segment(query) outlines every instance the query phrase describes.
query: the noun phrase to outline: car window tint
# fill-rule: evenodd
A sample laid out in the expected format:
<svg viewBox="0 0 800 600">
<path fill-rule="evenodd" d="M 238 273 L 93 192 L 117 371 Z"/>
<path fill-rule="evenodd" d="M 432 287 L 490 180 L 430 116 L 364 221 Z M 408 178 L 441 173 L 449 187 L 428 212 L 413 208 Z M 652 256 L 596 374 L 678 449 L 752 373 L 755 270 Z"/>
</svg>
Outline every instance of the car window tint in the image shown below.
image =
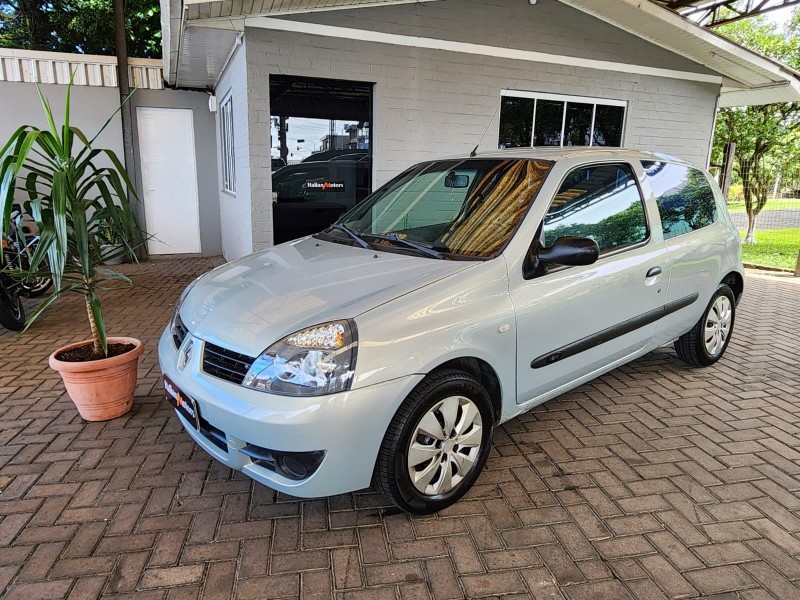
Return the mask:
<svg viewBox="0 0 800 600">
<path fill-rule="evenodd" d="M 683 165 L 654 161 L 642 161 L 643 167 L 657 199 L 665 240 L 714 224 L 717 216 L 714 194 L 706 177 L 700 170 Z"/>
<path fill-rule="evenodd" d="M 642 198 L 630 168 L 623 165 L 610 164 L 577 168 L 568 175 L 561 186 L 544 218 L 543 231 L 545 245 L 550 246 L 558 238 L 564 236 L 589 237 L 597 242 L 601 252 L 607 251 L 638 243 L 647 239 L 648 231 Z"/>
</svg>

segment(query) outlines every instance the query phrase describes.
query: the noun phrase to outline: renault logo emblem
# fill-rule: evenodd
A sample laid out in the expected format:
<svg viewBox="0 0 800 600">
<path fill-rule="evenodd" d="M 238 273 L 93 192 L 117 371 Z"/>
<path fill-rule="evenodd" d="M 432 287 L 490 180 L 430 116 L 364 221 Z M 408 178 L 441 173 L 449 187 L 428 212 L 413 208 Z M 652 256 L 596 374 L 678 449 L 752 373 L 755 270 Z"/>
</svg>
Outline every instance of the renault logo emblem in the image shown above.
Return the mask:
<svg viewBox="0 0 800 600">
<path fill-rule="evenodd" d="M 182 347 L 179 352 L 178 361 L 177 365 L 179 370 L 183 371 L 186 366 L 190 361 L 192 356 L 193 344 L 192 339 L 189 337 Z"/>
</svg>

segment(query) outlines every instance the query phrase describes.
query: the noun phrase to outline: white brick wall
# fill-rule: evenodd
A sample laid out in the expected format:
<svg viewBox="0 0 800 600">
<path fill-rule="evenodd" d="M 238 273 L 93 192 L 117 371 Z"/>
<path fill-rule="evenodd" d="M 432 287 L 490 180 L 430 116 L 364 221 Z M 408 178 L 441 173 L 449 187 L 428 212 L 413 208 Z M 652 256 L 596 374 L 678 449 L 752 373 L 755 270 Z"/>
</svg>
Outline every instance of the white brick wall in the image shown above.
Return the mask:
<svg viewBox="0 0 800 600">
<path fill-rule="evenodd" d="M 246 45 L 241 45 L 236 51 L 219 81 L 215 92 L 219 105 L 231 94 L 233 105 L 234 139 L 236 186 L 236 195 L 220 190 L 219 199 L 222 245 L 223 254 L 227 260 L 234 260 L 253 252 L 253 235 L 251 195 L 251 157 L 248 102 Z M 217 135 L 217 153 L 220 157 L 220 135 Z M 216 131 L 220 131 L 219 111 Z M 217 180 L 222 181 L 221 171 Z"/>
<path fill-rule="evenodd" d="M 375 82 L 374 123 L 374 187 L 382 184 L 401 170 L 418 161 L 470 151 L 487 131 L 480 147 L 496 149 L 498 139 L 500 90 L 506 88 L 627 100 L 629 104 L 624 143 L 630 147 L 671 153 L 702 165 L 706 163 L 719 85 L 640 75 L 513 60 L 251 28 L 246 29 L 251 168 L 253 249 L 260 249 L 271 244 L 271 199 L 269 157 L 269 74 L 283 74 Z M 316 13 L 301 16 L 306 21 L 465 41 L 707 73 L 704 68 L 551 0 L 542 0 L 534 7 L 521 0 L 456 0 L 448 2 Z"/>
</svg>

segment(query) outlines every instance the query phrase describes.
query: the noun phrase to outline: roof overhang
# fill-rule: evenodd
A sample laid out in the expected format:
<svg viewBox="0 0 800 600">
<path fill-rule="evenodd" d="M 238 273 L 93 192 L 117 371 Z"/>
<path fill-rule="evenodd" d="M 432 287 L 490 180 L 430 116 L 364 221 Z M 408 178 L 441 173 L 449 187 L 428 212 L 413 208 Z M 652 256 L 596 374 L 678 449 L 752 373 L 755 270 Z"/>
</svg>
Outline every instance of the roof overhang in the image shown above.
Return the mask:
<svg viewBox="0 0 800 600">
<path fill-rule="evenodd" d="M 563 3 L 700 64 L 718 74 L 722 83 L 720 107 L 800 101 L 800 73 L 732 42 L 651 1 L 637 0 L 558 0 Z M 237 35 L 246 26 L 276 28 L 274 17 L 302 13 L 415 3 L 421 0 L 160 0 L 162 9 L 163 47 L 166 79 L 170 85 L 182 87 L 213 87 L 235 46 Z M 519 55 L 519 59 L 531 59 L 533 53 L 502 49 Z M 418 38 L 429 45 L 437 40 Z M 464 48 L 473 44 L 459 43 Z"/>
<path fill-rule="evenodd" d="M 725 77 L 719 103 L 720 107 L 769 104 L 779 102 L 800 101 L 800 73 L 778 62 L 743 47 L 653 2 L 644 2 L 640 0 L 559 0 L 564 3 L 587 13 L 662 47 L 701 64 Z"/>
<path fill-rule="evenodd" d="M 790 7 L 800 5 L 800 0 L 654 0 L 659 4 L 680 14 L 705 27 L 715 27 Z"/>
</svg>

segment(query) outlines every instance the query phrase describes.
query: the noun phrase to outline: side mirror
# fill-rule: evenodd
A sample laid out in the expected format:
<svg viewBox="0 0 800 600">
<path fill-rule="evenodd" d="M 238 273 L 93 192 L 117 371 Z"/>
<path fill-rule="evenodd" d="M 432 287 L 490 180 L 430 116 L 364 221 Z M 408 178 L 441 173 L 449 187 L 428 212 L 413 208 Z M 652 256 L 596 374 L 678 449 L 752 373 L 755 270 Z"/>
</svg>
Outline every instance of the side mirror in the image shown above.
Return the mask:
<svg viewBox="0 0 800 600">
<path fill-rule="evenodd" d="M 598 260 L 599 254 L 599 246 L 595 241 L 589 238 L 573 236 L 561 236 L 549 247 L 539 249 L 537 257 L 539 262 L 553 264 L 568 266 L 576 266 L 589 265 L 594 263 Z"/>
</svg>

